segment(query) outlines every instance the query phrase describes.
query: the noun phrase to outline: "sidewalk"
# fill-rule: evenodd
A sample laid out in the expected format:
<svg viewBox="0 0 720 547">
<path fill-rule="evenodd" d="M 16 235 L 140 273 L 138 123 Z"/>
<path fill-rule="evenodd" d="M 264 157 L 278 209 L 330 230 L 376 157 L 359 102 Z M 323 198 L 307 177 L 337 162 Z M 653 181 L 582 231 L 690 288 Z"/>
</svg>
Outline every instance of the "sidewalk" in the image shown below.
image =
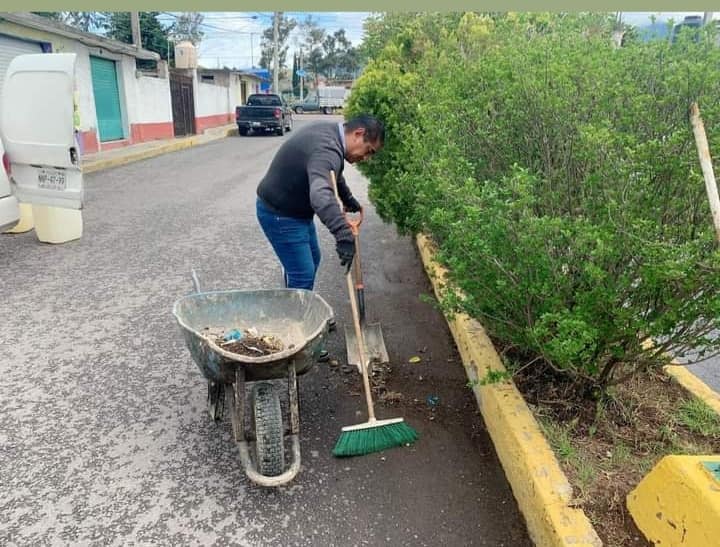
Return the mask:
<svg viewBox="0 0 720 547">
<path fill-rule="evenodd" d="M 227 137 L 237 133 L 237 128 L 234 123 L 205 130 L 204 134 L 171 139 L 152 141 L 82 156 L 82 169 L 85 174 L 153 157 L 170 152 L 203 144 Z"/>
</svg>

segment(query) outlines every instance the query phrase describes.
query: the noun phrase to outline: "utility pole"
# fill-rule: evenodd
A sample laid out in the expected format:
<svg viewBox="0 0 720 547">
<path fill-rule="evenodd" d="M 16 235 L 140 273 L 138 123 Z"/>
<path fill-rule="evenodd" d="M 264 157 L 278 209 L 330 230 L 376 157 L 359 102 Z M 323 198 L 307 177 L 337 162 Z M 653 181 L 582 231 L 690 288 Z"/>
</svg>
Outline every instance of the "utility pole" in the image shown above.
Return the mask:
<svg viewBox="0 0 720 547">
<path fill-rule="evenodd" d="M 279 55 L 278 51 L 279 47 L 278 40 L 279 42 L 279 22 L 280 12 L 274 12 L 273 31 L 273 89 L 274 93 L 279 95 Z"/>
<path fill-rule="evenodd" d="M 704 12 L 703 15 L 703 25 L 706 25 L 711 22 L 712 18 L 713 12 Z"/>
<path fill-rule="evenodd" d="M 133 11 L 131 14 L 131 27 L 133 44 L 137 49 L 141 49 L 142 45 L 141 38 L 139 16 L 139 12 Z"/>
</svg>

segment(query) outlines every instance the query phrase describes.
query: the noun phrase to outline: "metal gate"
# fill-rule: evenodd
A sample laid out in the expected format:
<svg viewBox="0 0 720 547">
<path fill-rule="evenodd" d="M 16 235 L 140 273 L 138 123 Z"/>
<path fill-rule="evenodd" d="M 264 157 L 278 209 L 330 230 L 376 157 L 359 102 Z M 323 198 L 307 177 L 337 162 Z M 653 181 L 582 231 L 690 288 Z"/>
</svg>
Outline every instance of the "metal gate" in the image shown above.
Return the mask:
<svg viewBox="0 0 720 547">
<path fill-rule="evenodd" d="M 190 135 L 195 133 L 194 115 L 193 83 L 192 78 L 188 76 L 171 72 L 170 77 L 170 86 L 173 118 L 174 134 L 176 136 Z"/>
<path fill-rule="evenodd" d="M 32 42 L 0 34 L 0 95 L 1 95 L 4 78 L 11 60 L 18 55 L 33 53 L 44 53 L 40 44 L 36 42 Z"/>
<path fill-rule="evenodd" d="M 103 142 L 124 139 L 121 105 L 117 77 L 116 61 L 90 56 L 91 74 L 100 141 Z"/>
</svg>

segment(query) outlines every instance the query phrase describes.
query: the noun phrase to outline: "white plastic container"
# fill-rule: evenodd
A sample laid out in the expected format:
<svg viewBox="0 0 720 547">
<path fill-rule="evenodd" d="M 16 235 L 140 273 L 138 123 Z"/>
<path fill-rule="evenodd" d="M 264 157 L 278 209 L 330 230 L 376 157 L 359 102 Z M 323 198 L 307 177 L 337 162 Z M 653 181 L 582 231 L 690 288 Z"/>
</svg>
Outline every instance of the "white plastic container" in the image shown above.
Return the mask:
<svg viewBox="0 0 720 547">
<path fill-rule="evenodd" d="M 38 238 L 41 242 L 57 244 L 79 239 L 82 235 L 83 227 L 82 214 L 81 210 L 70 209 L 55 207 L 37 205 L 33 205 L 32 209 L 35 225 L 35 230 Z"/>
</svg>

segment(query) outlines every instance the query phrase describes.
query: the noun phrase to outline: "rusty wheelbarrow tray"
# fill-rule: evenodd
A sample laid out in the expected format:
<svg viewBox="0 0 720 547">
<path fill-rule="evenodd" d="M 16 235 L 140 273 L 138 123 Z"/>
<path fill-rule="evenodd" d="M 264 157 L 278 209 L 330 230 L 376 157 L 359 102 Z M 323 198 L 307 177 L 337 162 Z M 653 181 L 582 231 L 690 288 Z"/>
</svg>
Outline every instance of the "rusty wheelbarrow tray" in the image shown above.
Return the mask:
<svg viewBox="0 0 720 547">
<path fill-rule="evenodd" d="M 316 293 L 302 289 L 228 290 L 200 292 L 197 277 L 192 273 L 197 292 L 178 299 L 173 306 L 173 313 L 180 327 L 186 344 L 194 361 L 208 382 L 208 408 L 213 419 L 222 419 L 226 398 L 229 402 L 234 438 L 238 444 L 241 462 L 249 479 L 263 486 L 279 486 L 292 480 L 300 469 L 299 424 L 299 409 L 296 378 L 312 368 L 322 347 L 322 342 L 328 331 L 328 321 L 334 316 L 331 307 Z M 253 327 L 264 335 L 274 336 L 283 341 L 285 349 L 271 355 L 251 357 L 228 352 L 202 333 L 207 327 L 247 329 Z M 288 378 L 289 434 L 286 435 L 278 391 L 269 380 Z M 252 428 L 245 427 L 246 382 L 254 382 L 249 403 Z M 284 440 L 288 436 L 293 453 L 291 465 L 286 468 L 284 460 Z M 251 455 L 251 443 L 255 444 L 254 461 Z"/>
</svg>

